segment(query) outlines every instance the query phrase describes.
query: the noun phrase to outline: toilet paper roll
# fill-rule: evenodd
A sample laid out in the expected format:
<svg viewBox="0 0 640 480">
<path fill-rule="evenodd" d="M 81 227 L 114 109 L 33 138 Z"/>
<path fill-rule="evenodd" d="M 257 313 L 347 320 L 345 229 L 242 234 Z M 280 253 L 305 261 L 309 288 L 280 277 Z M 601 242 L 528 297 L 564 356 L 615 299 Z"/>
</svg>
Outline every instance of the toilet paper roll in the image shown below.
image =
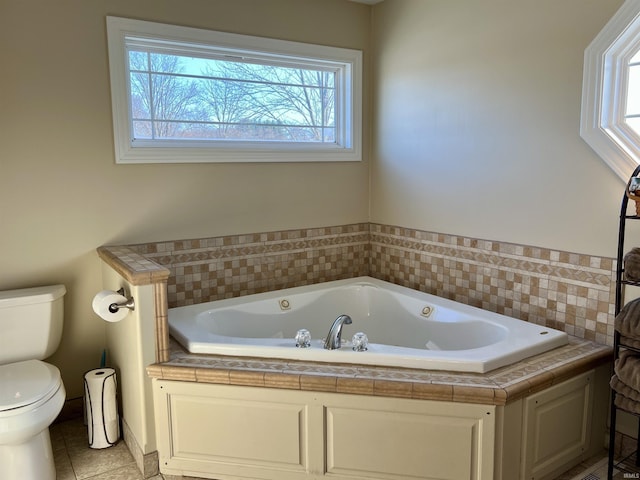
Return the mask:
<svg viewBox="0 0 640 480">
<path fill-rule="evenodd" d="M 116 392 L 117 388 L 115 369 L 110 368 L 102 368 L 88 371 L 84 376 L 85 398 L 85 409 L 87 418 L 89 446 L 95 449 L 107 448 L 115 444 L 119 438 L 119 420 L 117 410 Z"/>
<path fill-rule="evenodd" d="M 113 312 L 109 309 L 110 305 L 127 302 L 127 298 L 111 290 L 103 290 L 95 295 L 92 304 L 93 311 L 104 320 L 110 322 L 118 322 L 125 318 L 129 314 L 129 309 L 125 308 L 119 308 L 117 311 Z"/>
</svg>

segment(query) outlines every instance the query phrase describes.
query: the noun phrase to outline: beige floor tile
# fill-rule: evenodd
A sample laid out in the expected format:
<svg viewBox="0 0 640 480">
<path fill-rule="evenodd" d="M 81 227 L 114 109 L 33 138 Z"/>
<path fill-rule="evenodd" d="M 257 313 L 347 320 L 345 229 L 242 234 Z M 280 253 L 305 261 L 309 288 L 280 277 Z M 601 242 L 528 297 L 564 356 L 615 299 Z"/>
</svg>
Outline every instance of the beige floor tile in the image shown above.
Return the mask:
<svg viewBox="0 0 640 480">
<path fill-rule="evenodd" d="M 82 436 L 86 437 L 87 431 L 87 427 L 81 418 L 78 418 L 73 420 L 68 421 L 58 424 L 57 425 L 66 437 L 71 436 Z"/>
<path fill-rule="evenodd" d="M 101 474 L 96 475 L 91 477 L 90 480 L 143 480 L 143 476 L 142 474 L 135 464 L 133 464 L 118 468 L 112 469 Z"/>
<path fill-rule="evenodd" d="M 137 469 L 135 462 L 124 441 L 120 441 L 119 443 L 111 447 L 104 449 L 92 449 L 86 444 L 81 449 L 76 446 L 68 448 L 68 453 L 75 473 L 78 480 L 84 479 L 108 472 L 111 470 L 127 466 L 132 466 Z"/>
<path fill-rule="evenodd" d="M 57 450 L 65 449 L 63 430 L 62 424 L 53 424 L 49 429 L 51 443 L 54 454 Z"/>
<path fill-rule="evenodd" d="M 146 479 L 149 480 L 211 480 L 203 477 L 197 477 L 187 476 L 175 475 L 163 474 L 157 477 L 153 477 L 150 479 Z"/>
<path fill-rule="evenodd" d="M 66 450 L 63 444 L 63 448 L 53 448 L 53 453 L 56 470 L 56 480 L 77 480 L 69 457 Z"/>
</svg>

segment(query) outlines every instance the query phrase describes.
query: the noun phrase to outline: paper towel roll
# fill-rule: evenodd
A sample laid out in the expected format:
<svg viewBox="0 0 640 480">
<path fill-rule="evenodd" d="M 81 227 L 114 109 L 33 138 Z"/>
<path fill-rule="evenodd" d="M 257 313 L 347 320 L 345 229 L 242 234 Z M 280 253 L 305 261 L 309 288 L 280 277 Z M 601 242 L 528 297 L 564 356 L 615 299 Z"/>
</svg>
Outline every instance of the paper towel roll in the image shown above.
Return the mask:
<svg viewBox="0 0 640 480">
<path fill-rule="evenodd" d="M 92 305 L 93 311 L 104 320 L 110 322 L 118 322 L 125 318 L 129 314 L 129 309 L 125 308 L 121 308 L 114 312 L 109 309 L 110 305 L 117 303 L 123 303 L 127 302 L 127 298 L 111 290 L 103 290 L 96 294 L 93 300 Z"/>
<path fill-rule="evenodd" d="M 117 388 L 115 370 L 111 368 L 101 368 L 87 372 L 84 377 L 85 397 L 85 408 L 87 419 L 89 444 L 91 448 L 99 449 L 109 447 L 115 444 L 119 437 L 119 420 L 117 411 L 116 392 Z"/>
</svg>

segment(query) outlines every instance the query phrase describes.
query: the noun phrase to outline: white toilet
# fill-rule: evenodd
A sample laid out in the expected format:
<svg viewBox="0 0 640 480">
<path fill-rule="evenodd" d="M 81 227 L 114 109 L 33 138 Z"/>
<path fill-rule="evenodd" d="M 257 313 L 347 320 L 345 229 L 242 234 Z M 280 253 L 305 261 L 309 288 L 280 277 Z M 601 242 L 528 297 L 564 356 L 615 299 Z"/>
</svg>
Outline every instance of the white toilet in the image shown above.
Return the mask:
<svg viewBox="0 0 640 480">
<path fill-rule="evenodd" d="M 56 476 L 48 428 L 60 412 L 64 403 L 66 394 L 58 368 L 42 361 L 54 353 L 60 343 L 63 321 L 63 297 L 66 292 L 64 285 L 49 286 L 7 291 L 0 291 L 0 479 L 41 480 L 54 480 Z"/>
</svg>

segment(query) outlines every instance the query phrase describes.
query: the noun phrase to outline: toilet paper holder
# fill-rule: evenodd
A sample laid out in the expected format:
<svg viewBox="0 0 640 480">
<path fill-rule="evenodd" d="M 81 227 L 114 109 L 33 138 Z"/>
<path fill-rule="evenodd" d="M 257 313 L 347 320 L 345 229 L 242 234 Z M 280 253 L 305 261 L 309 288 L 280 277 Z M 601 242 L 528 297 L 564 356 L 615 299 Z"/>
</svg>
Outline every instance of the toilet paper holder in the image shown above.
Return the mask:
<svg viewBox="0 0 640 480">
<path fill-rule="evenodd" d="M 115 313 L 119 311 L 120 308 L 126 308 L 132 311 L 135 310 L 135 303 L 133 297 L 128 297 L 127 302 L 114 303 L 110 304 L 108 308 L 111 313 Z M 124 286 L 115 292 L 124 297 L 127 298 L 127 296 L 125 293 Z"/>
</svg>

